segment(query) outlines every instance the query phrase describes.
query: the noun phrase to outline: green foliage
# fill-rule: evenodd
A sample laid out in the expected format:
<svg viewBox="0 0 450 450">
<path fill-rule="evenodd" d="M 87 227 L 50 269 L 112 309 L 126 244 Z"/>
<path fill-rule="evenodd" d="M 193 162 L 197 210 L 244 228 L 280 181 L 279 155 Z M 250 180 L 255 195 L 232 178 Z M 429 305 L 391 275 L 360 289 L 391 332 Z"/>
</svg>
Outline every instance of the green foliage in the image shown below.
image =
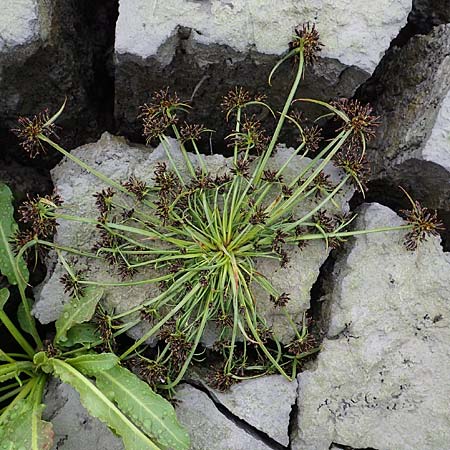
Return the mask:
<svg viewBox="0 0 450 450">
<path fill-rule="evenodd" d="M 122 437 L 126 450 L 150 449 L 154 450 L 165 449 L 165 441 L 174 442 L 174 449 L 188 449 L 189 437 L 177 422 L 173 408 L 166 400 L 154 393 L 148 385 L 140 381 L 134 374 L 119 366 L 119 357 L 112 353 L 88 353 L 86 349 L 100 339 L 94 324 L 83 323 L 91 319 L 103 294 L 103 289 L 96 286 L 86 288 L 65 305 L 63 315 L 56 323 L 57 334 L 53 342 L 44 346 L 37 332 L 34 319 L 31 314 L 31 303 L 26 293 L 27 269 L 21 253 L 16 256 L 11 246 L 12 234 L 17 232 L 17 225 L 13 220 L 12 197 L 11 192 L 5 185 L 0 185 L 0 272 L 7 276 L 10 285 L 17 285 L 21 301 L 17 310 L 17 318 L 22 330 L 34 338 L 32 345 L 6 314 L 4 308 L 11 296 L 8 288 L 0 288 L 0 321 L 26 353 L 7 353 L 0 348 L 0 441 L 2 449 L 15 450 L 50 450 L 53 446 L 53 432 L 51 424 L 40 419 L 45 406 L 42 402 L 44 387 L 49 375 L 53 375 L 70 384 L 79 392 L 82 402 L 91 413 L 103 421 Z M 104 379 L 96 386 L 93 380 L 89 378 L 109 373 L 113 370 L 117 370 L 121 380 L 125 380 L 126 386 L 119 382 L 107 393 L 103 393 Z M 126 399 L 122 396 L 131 394 L 136 385 L 141 390 L 140 398 Z M 64 346 L 59 346 L 59 341 L 63 342 Z M 168 435 L 163 435 L 161 429 Z"/>
<path fill-rule="evenodd" d="M 41 415 L 46 405 L 33 403 L 31 396 L 26 399 L 19 400 L 5 413 L 0 416 L 0 436 L 1 448 L 7 450 L 19 450 L 23 449 L 36 450 L 51 450 L 53 439 L 53 431 L 51 423 L 42 420 Z"/>
<path fill-rule="evenodd" d="M 69 384 L 77 390 L 80 395 L 81 402 L 88 411 L 92 415 L 108 425 L 117 434 L 122 437 L 127 450 L 160 450 L 163 448 L 154 443 L 151 437 L 143 431 L 118 407 L 107 396 L 112 394 L 102 390 L 68 363 L 57 359 L 51 360 L 53 368 L 54 375 L 59 377 L 63 382 Z M 153 423 L 153 413 L 150 415 L 147 411 L 145 420 L 151 430 Z M 142 412 L 142 409 L 138 403 L 135 410 L 130 411 L 133 417 Z M 177 448 L 188 448 L 189 442 L 187 437 L 184 447 Z M 126 400 L 119 397 L 118 402 L 125 402 Z M 147 391 L 149 386 L 144 386 Z"/>
<path fill-rule="evenodd" d="M 7 185 L 0 183 L 0 273 L 7 277 L 10 284 L 15 285 L 22 282 L 27 282 L 29 276 L 27 267 L 23 258 L 16 261 L 15 255 L 10 243 L 18 229 L 18 227 L 14 219 L 14 209 L 12 204 L 13 200 L 12 192 Z"/>
<path fill-rule="evenodd" d="M 131 416 L 137 425 L 149 435 L 155 438 L 162 446 L 176 450 L 189 449 L 189 437 L 185 430 L 178 424 L 174 411 L 170 404 L 159 395 L 148 389 L 148 385 L 144 382 L 138 379 L 134 374 L 120 366 L 115 366 L 110 369 L 105 371 L 100 371 L 94 374 L 97 382 L 97 386 L 102 389 L 111 401 L 114 401 L 121 410 Z"/>
<path fill-rule="evenodd" d="M 94 314 L 98 303 L 103 295 L 103 289 L 93 286 L 94 287 L 89 287 L 80 295 L 72 298 L 69 302 L 65 304 L 61 316 L 55 323 L 57 331 L 55 341 L 58 342 L 67 340 L 67 333 L 73 326 L 90 320 Z"/>
</svg>

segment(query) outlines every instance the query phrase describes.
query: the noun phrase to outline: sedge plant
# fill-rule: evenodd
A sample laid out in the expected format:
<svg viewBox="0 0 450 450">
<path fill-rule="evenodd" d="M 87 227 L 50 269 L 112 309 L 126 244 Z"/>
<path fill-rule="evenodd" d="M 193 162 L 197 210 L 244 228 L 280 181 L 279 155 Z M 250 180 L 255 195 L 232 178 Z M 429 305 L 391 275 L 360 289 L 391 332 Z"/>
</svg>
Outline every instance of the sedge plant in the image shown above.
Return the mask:
<svg viewBox="0 0 450 450">
<path fill-rule="evenodd" d="M 214 324 L 217 329 L 215 353 L 219 363 L 211 377 L 214 386 L 222 390 L 241 379 L 279 372 L 289 380 L 295 377 L 302 360 L 317 350 L 303 312 L 300 321 L 285 312 L 291 293 L 281 292 L 272 285 L 267 274 L 259 273 L 255 260 L 267 258 L 278 261 L 282 267 L 288 263 L 290 249 L 307 245 L 311 241 L 322 240 L 325 248 L 338 246 L 351 236 L 402 229 L 407 233 L 408 248 L 412 249 L 429 234 L 437 234 L 441 226 L 435 214 L 415 203 L 407 216 L 408 222 L 402 226 L 360 230 L 349 229 L 354 217 L 329 211 L 331 205 L 338 207 L 337 197 L 349 184 L 364 193 L 368 167 L 365 155 L 367 141 L 373 136 L 378 121 L 370 107 L 353 100 L 341 100 L 331 103 L 296 96 L 305 73 L 322 48 L 316 28 L 306 25 L 298 28 L 287 53 L 274 68 L 268 79 L 271 85 L 279 65 L 292 61 L 296 71 L 282 111 L 277 113 L 259 96 L 252 96 L 241 88 L 233 89 L 223 100 L 227 123 L 234 127 L 226 139 L 233 153 L 230 169 L 220 174 L 211 171 L 199 148 L 200 137 L 210 131 L 199 125 L 180 123 L 179 117 L 191 108 L 168 90 L 157 92 L 150 103 L 141 107 L 140 116 L 147 142 L 163 145 L 167 160 L 156 164 L 152 179 L 141 180 L 135 177 L 120 181 L 110 179 L 55 143 L 55 122 L 63 108 L 51 118 L 47 115 L 22 120 L 16 132 L 23 141 L 23 147 L 34 157 L 50 146 L 109 186 L 94 195 L 100 215 L 90 218 L 66 214 L 60 210 L 59 197 L 31 198 L 21 207 L 21 219 L 30 228 L 20 236 L 18 257 L 51 248 L 56 251 L 67 272 L 62 281 L 75 303 L 83 309 L 89 301 L 91 289 L 118 286 L 158 286 L 160 292 L 135 307 L 120 313 L 104 310 L 99 302 L 77 325 L 80 332 L 95 328 L 105 349 L 117 348 L 120 361 L 131 366 L 156 389 L 171 393 L 193 363 L 205 357 L 201 343 L 208 326 Z M 61 220 L 78 221 L 98 232 L 100 237 L 94 249 L 61 247 L 47 238 Z M 275 308 L 284 311 L 293 329 L 293 340 L 283 343 L 261 313 L 255 285 L 269 297 Z M 335 136 L 321 144 L 318 126 L 306 127 L 295 108 L 306 101 L 324 107 L 324 115 L 337 123 Z M 118 270 L 118 281 L 113 283 L 87 277 L 68 261 L 69 253 L 88 258 L 102 258 Z M 273 171 L 269 166 L 285 126 L 294 127 L 300 138 L 299 144 L 281 167 Z M 148 323 L 147 331 L 130 345 L 117 345 L 118 337 L 143 320 Z M 275 123 L 274 132 L 268 137 L 252 113 L 258 108 L 267 110 Z M 297 175 L 290 179 L 284 177 L 290 162 L 311 156 Z M 183 171 L 176 161 L 169 133 L 175 137 L 184 161 Z M 331 164 L 340 169 L 340 180 L 333 184 L 324 171 Z M 148 279 L 134 280 L 135 273 L 150 267 L 157 275 Z M 57 339 L 66 339 L 66 325 L 56 322 Z M 297 214 L 301 205 L 311 205 L 305 213 Z"/>
</svg>

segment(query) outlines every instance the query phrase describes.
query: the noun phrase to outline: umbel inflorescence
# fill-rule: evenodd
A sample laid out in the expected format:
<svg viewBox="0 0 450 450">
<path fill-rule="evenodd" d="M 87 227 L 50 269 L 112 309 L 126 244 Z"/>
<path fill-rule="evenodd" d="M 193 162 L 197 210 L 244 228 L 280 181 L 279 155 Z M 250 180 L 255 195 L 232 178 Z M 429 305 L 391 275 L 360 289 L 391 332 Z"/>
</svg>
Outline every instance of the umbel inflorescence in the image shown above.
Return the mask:
<svg viewBox="0 0 450 450">
<path fill-rule="evenodd" d="M 17 237 L 21 255 L 33 248 L 56 248 L 68 273 L 62 278 L 67 294 L 83 300 L 85 289 L 94 285 L 102 286 L 102 280 L 91 280 L 88 274 L 76 270 L 67 258 L 69 253 L 103 258 L 118 271 L 117 285 L 129 286 L 143 283 L 133 278 L 141 269 L 150 267 L 158 274 L 147 283 L 159 286 L 160 293 L 128 311 L 116 314 L 99 306 L 91 318 L 99 338 L 98 347 L 121 352 L 121 359 L 133 367 L 155 388 L 170 390 L 179 383 L 189 366 L 205 357 L 200 342 L 208 325 L 214 324 L 218 332 L 214 350 L 217 363 L 210 380 L 221 390 L 240 379 L 278 372 L 290 379 L 295 376 L 302 359 L 318 349 L 308 330 L 308 320 L 303 314 L 303 323 L 297 327 L 298 319 L 285 313 L 292 293 L 279 291 L 271 284 L 266 274 L 256 271 L 256 258 L 276 259 L 283 268 L 289 261 L 289 248 L 297 246 L 301 249 L 312 240 L 324 240 L 325 247 L 338 247 L 351 235 L 390 230 L 348 230 L 354 217 L 335 211 L 337 205 L 336 198 L 349 184 L 364 193 L 369 169 L 365 156 L 366 142 L 373 137 L 378 121 L 371 108 L 354 100 L 338 100 L 330 104 L 316 100 L 294 98 L 308 65 L 313 64 L 321 48 L 317 30 L 307 25 L 296 29 L 287 54 L 275 67 L 269 77 L 270 83 L 279 64 L 289 59 L 295 62 L 295 78 L 282 111 L 276 114 L 261 95 L 253 96 L 240 87 L 230 91 L 222 103 L 228 126 L 233 126 L 226 143 L 233 151 L 231 167 L 222 173 L 213 173 L 199 150 L 199 141 L 208 130 L 201 126 L 180 121 L 190 107 L 167 89 L 155 93 L 151 102 L 141 107 L 140 115 L 147 144 L 161 143 L 168 159 L 156 165 L 152 179 L 142 180 L 133 176 L 120 182 L 109 179 L 53 142 L 54 124 L 62 109 L 51 120 L 45 115 L 20 120 L 20 128 L 15 131 L 32 157 L 42 152 L 46 143 L 110 186 L 94 194 L 99 217 L 88 219 L 59 213 L 59 197 L 30 198 L 21 209 L 21 220 L 29 227 Z M 48 240 L 57 220 L 78 220 L 97 229 L 99 239 L 94 249 L 59 248 Z M 443 227 L 434 214 L 414 202 L 412 211 L 406 212 L 407 224 L 392 229 L 407 230 L 407 248 L 412 249 L 429 234 L 435 234 Z M 293 340 L 282 343 L 261 314 L 254 285 L 261 289 L 279 311 L 284 312 L 293 328 Z M 296 109 L 303 101 L 321 105 L 338 124 L 334 138 L 323 141 L 318 125 L 306 126 L 302 114 Z M 282 167 L 274 169 L 269 164 L 284 125 L 298 131 L 299 143 Z M 119 336 L 140 321 L 148 322 L 148 330 L 128 348 L 119 342 Z M 253 114 L 260 108 L 267 109 L 277 125 L 270 136 Z M 301 159 L 311 157 L 293 180 L 285 178 L 286 169 L 294 158 Z M 175 137 L 184 160 L 185 172 L 176 164 L 169 134 Z M 331 164 L 341 170 L 340 180 L 334 183 L 324 171 Z M 310 205 L 305 213 L 298 214 L 298 205 Z M 149 339 L 158 342 L 151 349 L 145 346 Z"/>
</svg>

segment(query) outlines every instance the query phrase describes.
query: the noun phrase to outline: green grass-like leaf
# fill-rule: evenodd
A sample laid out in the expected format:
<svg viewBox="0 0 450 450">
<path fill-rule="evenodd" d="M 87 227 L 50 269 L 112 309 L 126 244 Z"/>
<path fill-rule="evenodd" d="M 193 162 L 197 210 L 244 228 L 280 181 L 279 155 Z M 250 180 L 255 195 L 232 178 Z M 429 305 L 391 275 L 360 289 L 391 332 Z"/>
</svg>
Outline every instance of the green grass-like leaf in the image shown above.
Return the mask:
<svg viewBox="0 0 450 450">
<path fill-rule="evenodd" d="M 7 185 L 0 183 L 0 272 L 7 277 L 10 284 L 15 285 L 23 281 L 24 282 L 28 281 L 29 273 L 24 260 L 21 257 L 16 266 L 16 258 L 10 244 L 10 241 L 18 228 L 13 216 L 14 210 L 12 202 L 13 202 L 13 196 L 11 191 Z"/>
</svg>

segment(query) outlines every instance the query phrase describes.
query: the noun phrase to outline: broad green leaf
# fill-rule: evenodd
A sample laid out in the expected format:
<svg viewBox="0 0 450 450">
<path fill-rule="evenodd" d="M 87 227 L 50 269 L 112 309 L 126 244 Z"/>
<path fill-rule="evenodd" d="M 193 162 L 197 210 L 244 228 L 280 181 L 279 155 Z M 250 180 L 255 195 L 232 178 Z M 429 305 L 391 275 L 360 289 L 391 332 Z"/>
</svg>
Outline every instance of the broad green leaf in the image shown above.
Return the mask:
<svg viewBox="0 0 450 450">
<path fill-rule="evenodd" d="M 2 416 L 0 423 L 0 448 L 7 450 L 50 450 L 53 445 L 53 439 L 54 435 L 51 423 L 43 421 L 41 418 L 45 405 L 41 404 L 35 404 L 30 397 L 23 400 L 19 400 L 6 414 Z"/>
<path fill-rule="evenodd" d="M 103 294 L 103 289 L 95 286 L 87 288 L 82 296 L 73 298 L 70 302 L 65 305 L 61 317 L 56 322 L 56 335 L 55 340 L 56 342 L 60 341 L 64 342 L 67 338 L 67 333 L 74 325 L 89 321 L 95 313 L 95 309 Z"/>
<path fill-rule="evenodd" d="M 107 371 L 101 372 L 95 375 L 98 388 L 105 392 L 109 399 L 115 402 L 122 411 L 131 417 L 135 423 L 149 435 L 156 439 L 162 446 L 177 450 L 184 450 L 189 448 L 190 444 L 189 435 L 178 422 L 172 405 L 162 397 L 152 391 L 148 384 L 144 382 L 128 370 L 118 365 Z"/>
<path fill-rule="evenodd" d="M 0 290 L 0 310 L 3 310 L 4 307 L 9 298 L 10 294 L 9 290 L 7 288 L 3 288 L 1 289 Z"/>
<path fill-rule="evenodd" d="M 77 390 L 80 395 L 81 402 L 91 415 L 97 418 L 108 425 L 116 434 L 122 437 L 126 450 L 163 450 L 157 445 L 147 436 L 98 388 L 89 379 L 65 362 L 57 359 L 51 360 L 54 375 L 59 377 L 62 381 L 70 385 Z"/>
<path fill-rule="evenodd" d="M 97 325 L 92 323 L 81 323 L 83 324 L 74 325 L 67 333 L 67 338 L 64 342 L 60 342 L 59 345 L 65 347 L 73 347 L 78 344 L 82 345 L 86 348 L 90 348 L 92 343 L 93 344 L 100 340 L 100 336 L 98 332 Z"/>
<path fill-rule="evenodd" d="M 0 272 L 7 277 L 10 284 L 14 285 L 28 281 L 29 275 L 25 262 L 22 257 L 18 262 L 16 267 L 16 258 L 10 244 L 10 241 L 18 228 L 13 215 L 14 211 L 12 202 L 13 202 L 12 192 L 7 185 L 0 183 Z"/>
<path fill-rule="evenodd" d="M 98 354 L 93 353 L 91 354 L 87 354 L 72 358 L 64 360 L 73 367 L 85 375 L 91 376 L 96 374 L 100 372 L 108 370 L 115 366 L 119 363 L 119 357 L 112 353 L 108 353 Z"/>
<path fill-rule="evenodd" d="M 20 326 L 22 330 L 31 335 L 33 335 L 33 331 L 36 329 L 35 321 L 33 317 L 29 314 L 27 314 L 23 303 L 21 302 L 19 305 L 17 312 L 17 318 Z M 26 300 L 28 303 L 30 312 L 32 307 L 31 300 L 27 299 Z"/>
</svg>

